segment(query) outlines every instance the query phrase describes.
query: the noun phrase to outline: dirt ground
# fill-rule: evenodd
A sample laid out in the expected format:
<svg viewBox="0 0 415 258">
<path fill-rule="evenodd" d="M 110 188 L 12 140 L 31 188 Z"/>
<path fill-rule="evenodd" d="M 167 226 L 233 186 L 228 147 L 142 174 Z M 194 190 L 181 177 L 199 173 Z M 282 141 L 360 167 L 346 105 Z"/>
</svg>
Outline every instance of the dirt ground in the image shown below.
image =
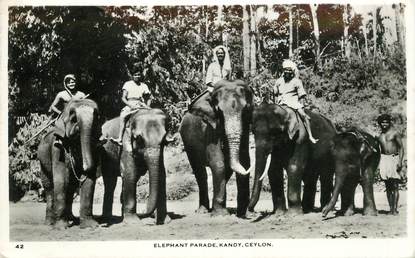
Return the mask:
<svg viewBox="0 0 415 258">
<path fill-rule="evenodd" d="M 377 217 L 362 216 L 361 212 L 363 195 L 360 190 L 356 195 L 356 205 L 358 213 L 350 217 L 336 216 L 334 212 L 330 213 L 327 218 L 323 219 L 320 213 L 313 213 L 297 216 L 277 215 L 268 214 L 272 207 L 271 197 L 269 193 L 262 193 L 261 199 L 256 208 L 258 215 L 250 219 L 241 219 L 232 214 L 235 210 L 236 202 L 234 197 L 229 197 L 228 206 L 232 215 L 213 217 L 209 214 L 194 214 L 198 201 L 198 194 L 194 192 L 182 200 L 174 201 L 168 201 L 168 210 L 172 220 L 166 225 L 154 225 L 154 219 L 147 219 L 132 225 L 126 225 L 121 222 L 120 203 L 114 203 L 115 223 L 109 226 L 104 224 L 94 229 L 81 229 L 76 225 L 61 231 L 55 230 L 43 224 L 45 212 L 45 204 L 33 202 L 10 203 L 10 241 L 66 241 L 109 240 L 139 240 L 172 239 L 186 240 L 191 239 L 269 239 L 338 238 L 397 238 L 406 236 L 407 207 L 406 202 L 406 191 L 401 192 L 399 212 L 397 216 L 387 215 L 388 206 L 385 193 L 379 190 L 375 195 L 376 202 L 379 213 Z M 94 208 L 94 214 L 98 217 L 101 213 L 102 203 L 95 203 Z M 73 211 L 76 217 L 79 213 L 79 203 L 75 203 Z M 139 212 L 145 208 L 145 203 L 140 203 L 138 208 Z M 338 210 L 340 202 L 335 206 Z"/>
</svg>

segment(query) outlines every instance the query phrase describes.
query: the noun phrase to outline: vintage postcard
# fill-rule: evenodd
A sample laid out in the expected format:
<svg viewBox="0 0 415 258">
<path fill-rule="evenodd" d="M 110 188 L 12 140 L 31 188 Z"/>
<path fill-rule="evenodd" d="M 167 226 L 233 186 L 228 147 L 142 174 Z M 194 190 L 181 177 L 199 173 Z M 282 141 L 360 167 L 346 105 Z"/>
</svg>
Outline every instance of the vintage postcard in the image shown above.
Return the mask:
<svg viewBox="0 0 415 258">
<path fill-rule="evenodd" d="M 0 54 L 2 94 L 1 109 L 1 158 L 3 170 L 0 181 L 0 257 L 398 257 L 415 257 L 414 226 L 415 218 L 413 161 L 413 122 L 414 76 L 413 25 L 414 5 L 412 1 L 277 1 L 226 1 L 186 2 L 88 1 L 4 1 L 0 8 Z"/>
</svg>

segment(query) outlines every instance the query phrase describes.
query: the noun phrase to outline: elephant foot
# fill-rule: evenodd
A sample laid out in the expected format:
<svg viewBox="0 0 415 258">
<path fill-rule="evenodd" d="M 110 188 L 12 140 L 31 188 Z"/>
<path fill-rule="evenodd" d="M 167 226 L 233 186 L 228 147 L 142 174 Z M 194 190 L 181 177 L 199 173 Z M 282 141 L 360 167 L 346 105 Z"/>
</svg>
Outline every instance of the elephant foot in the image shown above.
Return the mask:
<svg viewBox="0 0 415 258">
<path fill-rule="evenodd" d="M 80 222 L 80 227 L 81 229 L 90 228 L 94 228 L 99 226 L 98 222 L 96 221 L 92 218 L 82 219 L 81 217 Z"/>
<path fill-rule="evenodd" d="M 399 213 L 397 210 L 394 210 L 389 213 L 392 215 L 397 216 Z"/>
<path fill-rule="evenodd" d="M 63 230 L 68 228 L 69 226 L 69 222 L 61 219 L 61 220 L 56 221 L 56 222 L 53 226 L 54 229 L 59 230 Z"/>
<path fill-rule="evenodd" d="M 363 210 L 363 215 L 373 216 L 377 216 L 377 210 L 375 209 L 370 209 L 368 208 Z"/>
<path fill-rule="evenodd" d="M 289 208 L 285 214 L 289 216 L 296 216 L 305 214 L 303 212 L 303 211 L 301 207 L 297 208 L 292 207 L 294 208 Z"/>
<path fill-rule="evenodd" d="M 124 217 L 122 222 L 127 225 L 135 225 L 142 224 L 142 222 L 140 222 L 144 220 L 145 219 L 140 220 L 140 218 L 136 215 L 138 214 L 124 214 Z M 149 216 L 148 219 L 150 219 L 152 220 Z"/>
<path fill-rule="evenodd" d="M 277 216 L 282 216 L 286 214 L 287 212 L 287 210 L 285 209 L 275 209 L 273 212 L 274 215 Z"/>
<path fill-rule="evenodd" d="M 249 219 L 254 218 L 255 218 L 260 214 L 254 211 L 250 211 L 248 210 L 245 215 L 245 217 Z"/>
<path fill-rule="evenodd" d="M 226 216 L 230 215 L 229 211 L 225 208 L 221 208 L 217 209 L 213 209 L 212 212 L 212 216 Z"/>
<path fill-rule="evenodd" d="M 331 209 L 327 204 L 322 210 L 322 217 L 326 217 L 327 215 L 331 210 Z"/>
<path fill-rule="evenodd" d="M 344 216 L 350 216 L 354 215 L 354 209 L 347 209 L 344 214 Z"/>
<path fill-rule="evenodd" d="M 205 208 L 207 207 L 201 205 L 198 209 L 195 210 L 195 213 L 200 214 L 205 214 L 209 212 L 208 208 Z"/>
<path fill-rule="evenodd" d="M 55 222 L 55 221 L 53 216 L 46 216 L 45 219 L 44 224 L 49 226 L 54 224 Z"/>
</svg>

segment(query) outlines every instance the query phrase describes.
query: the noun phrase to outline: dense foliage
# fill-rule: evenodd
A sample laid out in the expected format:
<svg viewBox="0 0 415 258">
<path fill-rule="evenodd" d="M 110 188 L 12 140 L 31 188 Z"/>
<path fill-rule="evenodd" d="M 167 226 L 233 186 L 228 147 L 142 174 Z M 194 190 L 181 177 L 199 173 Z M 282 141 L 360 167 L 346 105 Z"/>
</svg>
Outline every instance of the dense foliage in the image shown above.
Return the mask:
<svg viewBox="0 0 415 258">
<path fill-rule="evenodd" d="M 120 97 L 123 83 L 137 70 L 143 71 L 145 80 L 152 92 L 154 105 L 163 108 L 170 116 L 169 128 L 176 132 L 188 103 L 204 89 L 204 77 L 207 66 L 211 61 L 213 47 L 221 43 L 229 47 L 234 73 L 242 72 L 256 92 L 256 102 L 271 101 L 269 90 L 274 79 L 280 74 L 282 58 L 288 58 L 290 46 L 293 50 L 292 58 L 299 64 L 301 78 L 309 95 L 310 104 L 331 119 L 339 127 L 355 125 L 377 134 L 375 119 L 380 112 L 391 112 L 403 134 L 406 130 L 406 114 L 402 104 L 406 97 L 406 77 L 405 54 L 400 43 L 388 44 L 386 22 L 392 18 L 381 16 L 380 7 L 367 14 L 351 14 L 351 7 L 340 5 L 319 5 L 317 12 L 320 28 L 321 66 L 317 66 L 313 30 L 313 22 L 309 5 L 251 6 L 246 18 L 244 6 L 177 6 L 127 7 L 9 7 L 9 154 L 10 158 L 9 173 L 11 196 L 39 187 L 39 168 L 35 153 L 39 138 L 23 145 L 47 120 L 46 111 L 57 92 L 63 90 L 62 80 L 65 74 L 74 73 L 77 77 L 80 88 L 99 104 L 102 115 L 107 118 L 117 116 L 122 106 Z M 249 73 L 244 69 L 243 26 L 247 19 L 254 19 L 255 27 L 251 21 L 249 36 L 255 39 L 250 47 L 256 49 L 254 60 L 256 69 Z M 351 56 L 346 55 L 346 42 L 350 44 Z M 348 38 L 344 39 L 344 29 L 348 25 Z M 375 17 L 378 27 L 372 27 Z M 289 11 L 293 16 L 290 22 Z"/>
</svg>

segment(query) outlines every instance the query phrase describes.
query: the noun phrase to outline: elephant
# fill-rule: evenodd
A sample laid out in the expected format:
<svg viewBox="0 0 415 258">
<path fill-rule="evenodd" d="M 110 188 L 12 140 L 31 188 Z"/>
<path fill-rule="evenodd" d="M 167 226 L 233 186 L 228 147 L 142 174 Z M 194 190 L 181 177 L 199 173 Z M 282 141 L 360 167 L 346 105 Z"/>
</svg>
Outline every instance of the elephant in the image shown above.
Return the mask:
<svg viewBox="0 0 415 258">
<path fill-rule="evenodd" d="M 249 128 L 252 114 L 253 102 L 253 90 L 242 80 L 229 81 L 223 80 L 215 84 L 215 87 L 211 93 L 207 92 L 195 101 L 183 118 L 179 129 L 186 153 L 197 182 L 199 190 L 199 206 L 196 212 L 201 213 L 206 213 L 210 211 L 209 204 L 206 166 L 209 166 L 212 172 L 213 188 L 212 215 L 224 215 L 229 214 L 226 208 L 226 184 L 235 170 L 238 191 L 237 196 L 237 216 L 241 217 L 245 216 L 246 211 L 249 200 L 249 173 L 248 169 L 250 165 L 249 150 Z"/>
<path fill-rule="evenodd" d="M 166 124 L 167 116 L 161 109 L 151 109 L 143 108 L 134 113 L 128 118 L 121 146 L 111 141 L 107 141 L 103 144 L 101 152 L 101 166 L 104 185 L 103 216 L 104 221 L 109 220 L 112 216 L 112 209 L 114 192 L 118 176 L 122 176 L 122 195 L 121 200 L 122 204 L 123 222 L 128 223 L 134 223 L 138 222 L 140 218 L 150 217 L 156 210 L 156 224 L 163 224 L 167 218 L 166 197 L 166 176 L 164 164 L 163 151 L 166 144 Z M 149 197 L 146 213 L 137 215 L 136 185 L 140 177 L 144 175 L 149 170 Z M 117 117 L 106 122 L 102 127 L 102 138 L 115 138 L 119 135 L 120 118 Z"/>
<path fill-rule="evenodd" d="M 323 217 L 327 216 L 328 212 L 333 209 L 341 192 L 341 210 L 346 216 L 354 214 L 354 196 L 356 187 L 360 183 L 362 187 L 364 195 L 363 210 L 363 215 L 371 215 L 376 216 L 377 212 L 375 203 L 373 190 L 374 176 L 380 160 L 381 154 L 380 144 L 378 140 L 363 130 L 354 128 L 338 134 L 333 138 L 332 143 L 331 151 L 334 158 L 335 168 L 335 184 L 332 198 L 328 204 L 323 208 L 322 213 Z"/>
<path fill-rule="evenodd" d="M 267 171 L 272 193 L 273 213 L 283 213 L 287 212 L 286 202 L 284 192 L 284 176 L 283 169 L 287 171 L 288 182 L 287 186 L 288 212 L 292 214 L 301 214 L 313 211 L 315 198 L 317 180 L 320 176 L 321 190 L 321 208 L 330 200 L 333 184 L 333 177 L 334 167 L 330 153 L 330 143 L 336 132 L 335 128 L 329 119 L 320 114 L 305 110 L 310 119 L 312 133 L 319 141 L 314 144 L 309 141 L 307 133 L 297 113 L 289 107 L 266 103 L 262 103 L 253 110 L 252 129 L 255 139 L 255 155 L 256 159 L 254 180 L 251 197 L 248 208 L 249 212 L 254 212 L 254 208 L 259 199 L 263 176 Z M 304 182 L 303 197 L 301 201 L 301 181 Z"/>
<path fill-rule="evenodd" d="M 59 229 L 67 228 L 70 220 L 74 218 L 72 214 L 72 206 L 74 193 L 80 185 L 80 228 L 94 227 L 99 224 L 93 219 L 92 212 L 92 208 L 98 159 L 97 153 L 98 139 L 100 127 L 99 122 L 99 112 L 97 104 L 93 101 L 89 99 L 78 99 L 69 101 L 55 124 L 55 127 L 42 138 L 38 147 L 37 155 L 41 166 L 41 171 L 40 176 L 45 192 L 47 205 L 46 208 L 46 224 L 51 225 Z"/>
</svg>

